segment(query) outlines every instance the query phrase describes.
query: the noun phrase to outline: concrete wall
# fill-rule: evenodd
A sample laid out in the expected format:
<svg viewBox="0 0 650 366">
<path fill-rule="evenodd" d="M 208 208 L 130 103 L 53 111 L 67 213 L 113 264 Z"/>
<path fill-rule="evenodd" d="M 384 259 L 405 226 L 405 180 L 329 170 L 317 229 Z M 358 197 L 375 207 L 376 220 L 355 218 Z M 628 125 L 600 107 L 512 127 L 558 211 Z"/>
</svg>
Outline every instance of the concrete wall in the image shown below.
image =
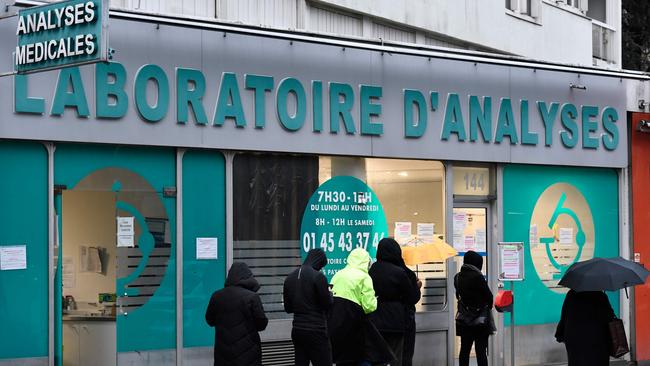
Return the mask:
<svg viewBox="0 0 650 366">
<path fill-rule="evenodd" d="M 112 7 L 166 14 L 177 14 L 213 18 L 240 23 L 283 29 L 294 29 L 361 37 L 466 49 L 489 50 L 500 53 L 507 53 L 545 61 L 616 68 L 621 68 L 621 0 L 594 0 L 594 16 L 601 18 L 604 11 L 608 30 L 607 46 L 609 62 L 592 59 L 592 20 L 578 9 L 564 4 L 560 1 L 533 0 L 535 12 L 533 16 L 521 16 L 507 9 L 502 0 L 477 1 L 473 0 L 448 1 L 444 0 L 202 0 L 112 0 Z"/>
</svg>

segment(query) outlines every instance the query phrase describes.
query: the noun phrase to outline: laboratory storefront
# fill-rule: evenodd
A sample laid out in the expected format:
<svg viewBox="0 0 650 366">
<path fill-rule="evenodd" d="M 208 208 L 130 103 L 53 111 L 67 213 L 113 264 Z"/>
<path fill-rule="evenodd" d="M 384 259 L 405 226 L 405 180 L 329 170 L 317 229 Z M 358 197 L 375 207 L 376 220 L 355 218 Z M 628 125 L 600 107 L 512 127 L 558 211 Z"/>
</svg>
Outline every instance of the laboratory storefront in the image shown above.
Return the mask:
<svg viewBox="0 0 650 366">
<path fill-rule="evenodd" d="M 601 72 L 517 61 L 301 35 L 111 11 L 110 47 L 116 50 L 110 62 L 0 79 L 0 186 L 4 194 L 0 219 L 0 284 L 1 324 L 0 363 L 76 365 L 93 364 L 210 364 L 215 333 L 203 321 L 209 294 L 223 286 L 227 269 L 234 260 L 248 263 L 261 285 L 260 293 L 270 324 L 262 334 L 265 365 L 291 364 L 290 317 L 282 308 L 282 282 L 311 248 L 323 248 L 328 254 L 327 278 L 344 266 L 347 253 L 360 246 L 374 255 L 379 239 L 393 235 L 406 247 L 434 241 L 446 241 L 460 253 L 473 249 L 487 257 L 484 269 L 494 293 L 497 289 L 497 242 L 508 241 L 524 243 L 525 280 L 516 284 L 517 358 L 530 363 L 563 360 L 565 355 L 552 336 L 565 290 L 556 286 L 560 276 L 574 261 L 619 254 L 621 190 L 620 176 L 627 163 L 626 87 L 635 81 Z M 416 364 L 453 364 L 458 351 L 454 328 L 453 276 L 463 258 L 414 266 L 424 283 L 423 297 L 417 308 Z M 0 21 L 0 53 L 12 54 L 16 23 Z M 492 340 L 492 360 L 501 365 L 509 345 L 502 330 Z M 619 294 L 609 296 L 618 312 Z M 13 66 L 2 58 L 0 68 L 9 69 Z"/>
</svg>

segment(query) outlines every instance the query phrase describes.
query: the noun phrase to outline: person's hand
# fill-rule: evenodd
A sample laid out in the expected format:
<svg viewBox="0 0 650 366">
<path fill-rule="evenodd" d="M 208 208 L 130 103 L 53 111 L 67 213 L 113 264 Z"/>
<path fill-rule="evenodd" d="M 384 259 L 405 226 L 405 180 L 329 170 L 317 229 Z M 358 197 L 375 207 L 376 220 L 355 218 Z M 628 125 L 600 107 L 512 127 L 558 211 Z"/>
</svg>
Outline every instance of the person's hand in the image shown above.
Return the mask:
<svg viewBox="0 0 650 366">
<path fill-rule="evenodd" d="M 416 283 L 417 283 L 418 288 L 421 288 L 422 286 L 422 281 L 418 278 Z"/>
</svg>

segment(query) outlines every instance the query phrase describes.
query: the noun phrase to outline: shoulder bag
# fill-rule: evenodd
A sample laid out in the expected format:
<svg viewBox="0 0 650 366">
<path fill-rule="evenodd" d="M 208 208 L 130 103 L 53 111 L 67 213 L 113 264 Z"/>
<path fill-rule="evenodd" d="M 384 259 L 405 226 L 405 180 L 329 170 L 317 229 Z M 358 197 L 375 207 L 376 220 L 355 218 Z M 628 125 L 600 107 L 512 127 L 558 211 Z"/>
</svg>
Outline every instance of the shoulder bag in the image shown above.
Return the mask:
<svg viewBox="0 0 650 366">
<path fill-rule="evenodd" d="M 629 352 L 629 348 L 625 332 L 624 325 L 622 319 L 615 318 L 608 323 L 608 327 L 610 338 L 610 354 L 612 357 L 619 358 L 628 353 Z"/>
</svg>

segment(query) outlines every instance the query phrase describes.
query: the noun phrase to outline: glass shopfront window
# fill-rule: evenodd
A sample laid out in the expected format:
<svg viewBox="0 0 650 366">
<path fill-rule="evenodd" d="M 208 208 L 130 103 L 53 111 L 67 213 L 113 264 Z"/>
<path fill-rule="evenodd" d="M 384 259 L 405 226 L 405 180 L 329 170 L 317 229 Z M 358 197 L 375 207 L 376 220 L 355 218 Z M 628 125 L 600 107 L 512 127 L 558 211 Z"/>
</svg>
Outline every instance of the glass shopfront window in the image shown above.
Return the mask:
<svg viewBox="0 0 650 366">
<path fill-rule="evenodd" d="M 444 165 L 439 162 L 410 160 L 295 155 L 279 155 L 246 153 L 237 155 L 234 160 L 234 237 L 233 260 L 246 262 L 257 277 L 262 287 L 260 293 L 268 316 L 275 319 L 288 317 L 282 306 L 282 285 L 285 277 L 301 264 L 301 222 L 311 196 L 323 184 L 333 177 L 352 176 L 366 183 L 378 198 L 385 214 L 389 236 L 395 236 L 397 227 L 401 230 L 400 243 L 405 246 L 416 246 L 425 243 L 419 235 L 432 228 L 435 240 L 445 241 L 445 208 Z M 443 309 L 446 302 L 446 275 L 444 262 L 420 264 L 412 267 L 423 281 L 423 297 L 418 307 L 419 312 Z"/>
</svg>

